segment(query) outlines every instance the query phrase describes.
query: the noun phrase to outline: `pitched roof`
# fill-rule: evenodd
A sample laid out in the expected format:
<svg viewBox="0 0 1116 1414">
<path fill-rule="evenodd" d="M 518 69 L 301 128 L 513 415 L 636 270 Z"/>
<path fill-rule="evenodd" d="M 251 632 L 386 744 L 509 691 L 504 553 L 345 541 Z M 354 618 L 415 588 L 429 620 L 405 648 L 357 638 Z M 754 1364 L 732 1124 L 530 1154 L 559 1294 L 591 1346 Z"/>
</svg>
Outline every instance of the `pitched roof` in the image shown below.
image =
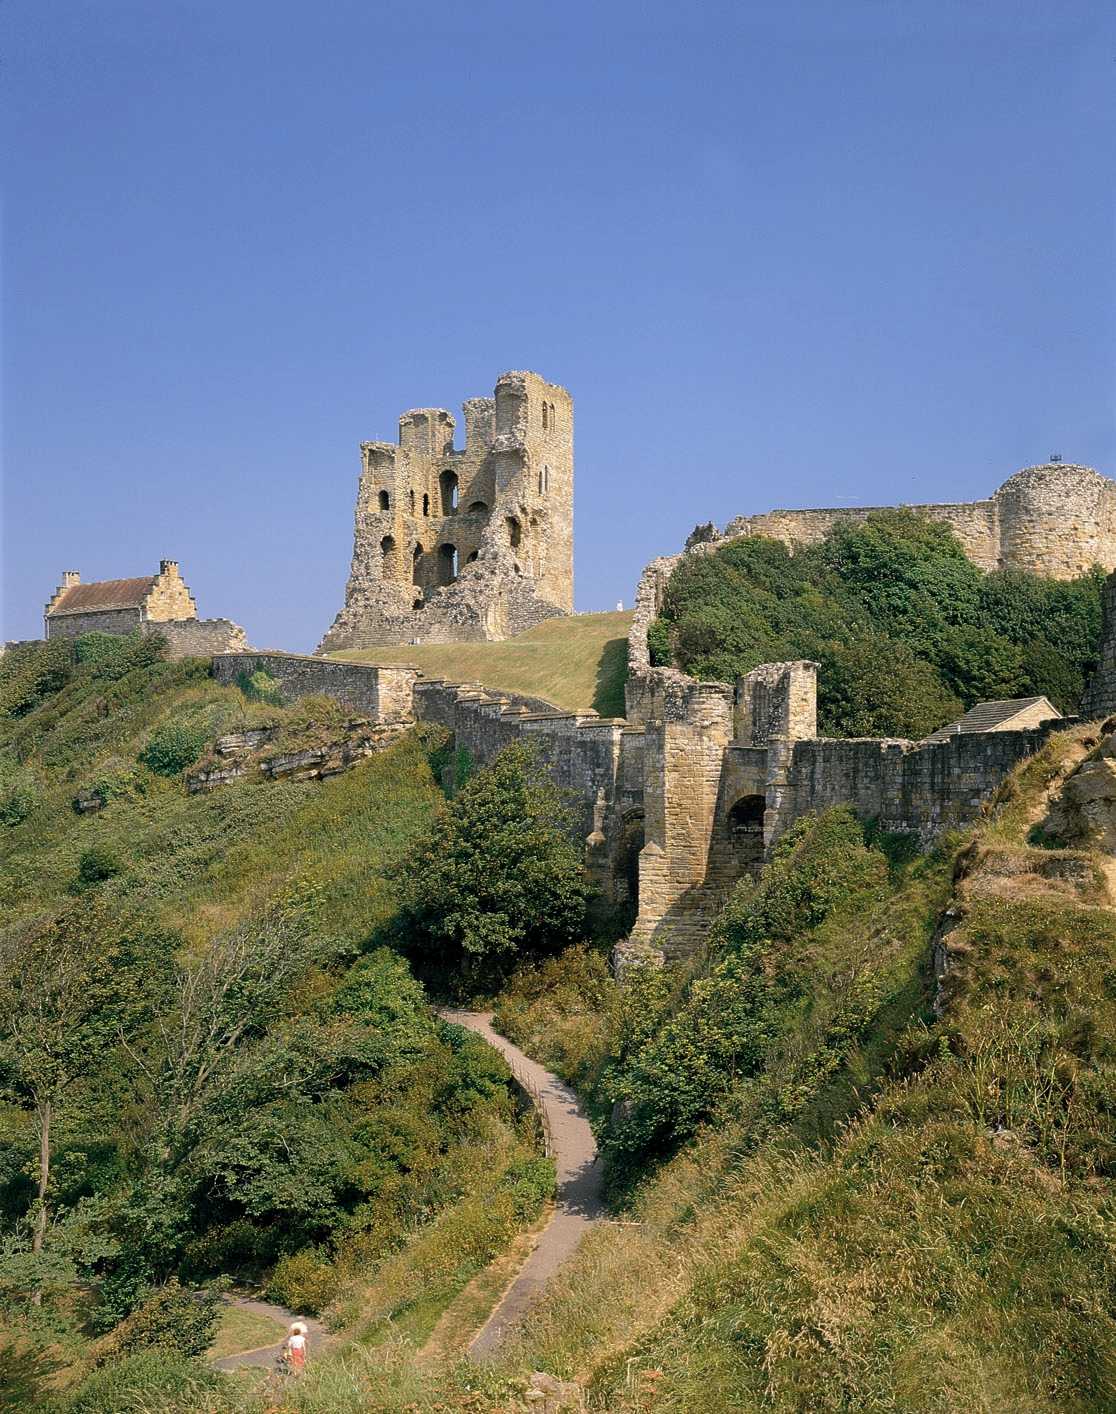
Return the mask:
<svg viewBox="0 0 1116 1414">
<path fill-rule="evenodd" d="M 136 578 L 118 579 L 74 585 L 65 591 L 50 612 L 49 617 L 62 615 L 128 608 L 140 608 L 153 587 L 157 576 L 146 576 Z"/>
<path fill-rule="evenodd" d="M 1025 697 L 1027 698 L 995 700 L 978 703 L 958 721 L 946 725 L 923 740 L 930 742 L 946 741 L 951 735 L 979 733 L 994 731 L 1021 713 L 1044 703 L 1049 708 L 1051 720 L 1061 716 L 1045 696 Z"/>
</svg>

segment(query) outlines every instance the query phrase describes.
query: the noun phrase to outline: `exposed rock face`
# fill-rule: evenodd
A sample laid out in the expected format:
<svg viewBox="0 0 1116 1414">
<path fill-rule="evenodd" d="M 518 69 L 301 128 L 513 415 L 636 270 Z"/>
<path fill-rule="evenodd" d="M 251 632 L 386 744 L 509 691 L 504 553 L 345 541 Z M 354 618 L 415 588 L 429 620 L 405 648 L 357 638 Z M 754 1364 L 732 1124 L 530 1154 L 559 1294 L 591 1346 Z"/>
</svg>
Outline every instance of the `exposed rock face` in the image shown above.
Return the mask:
<svg viewBox="0 0 1116 1414">
<path fill-rule="evenodd" d="M 269 751 L 278 731 L 275 726 L 222 736 L 214 743 L 213 758 L 186 776 L 187 790 L 194 795 L 255 775 L 271 780 L 322 780 L 349 770 L 361 760 L 384 749 L 402 735 L 410 726 L 408 722 L 374 723 L 366 719 L 355 719 L 346 723 L 342 734 L 326 742 L 291 751 Z"/>
<path fill-rule="evenodd" d="M 1105 735 L 1097 748 L 1066 780 L 1059 798 L 1052 803 L 1044 827 L 1051 835 L 1073 846 L 1086 846 L 1107 854 L 1116 855 L 1116 731 L 1116 720 L 1105 723 Z"/>
<path fill-rule="evenodd" d="M 319 653 L 393 643 L 498 640 L 573 609 L 573 402 L 566 390 L 530 372 L 513 372 L 499 378 L 493 398 L 472 398 L 464 404 L 466 446 L 454 448 L 455 419 L 442 408 L 413 409 L 400 417 L 398 443 L 362 443 L 362 471 L 355 518 L 354 549 L 344 606 L 318 649 Z"/>
</svg>

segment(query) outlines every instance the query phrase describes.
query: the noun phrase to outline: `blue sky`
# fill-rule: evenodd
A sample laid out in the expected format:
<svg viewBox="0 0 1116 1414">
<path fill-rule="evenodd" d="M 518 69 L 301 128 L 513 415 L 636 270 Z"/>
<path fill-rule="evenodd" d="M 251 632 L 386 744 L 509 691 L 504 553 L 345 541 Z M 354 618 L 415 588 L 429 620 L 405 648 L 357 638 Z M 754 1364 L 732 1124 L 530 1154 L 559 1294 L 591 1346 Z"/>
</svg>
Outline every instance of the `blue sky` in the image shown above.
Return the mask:
<svg viewBox="0 0 1116 1414">
<path fill-rule="evenodd" d="M 579 609 L 628 604 L 644 562 L 675 549 L 694 524 L 781 506 L 977 498 L 1052 450 L 1116 476 L 1114 417 L 1116 6 L 1067 0 L 841 0 L 758 3 L 380 3 L 376 0 L 8 0 L 3 10 L 5 148 L 3 253 L 4 637 L 37 635 L 42 604 L 66 567 L 88 579 L 153 572 L 160 557 L 179 558 L 203 615 L 238 619 L 256 644 L 311 649 L 343 601 L 361 439 L 394 439 L 399 411 L 489 393 L 500 371 L 528 366 L 569 387 L 576 401 L 576 572 Z"/>
</svg>

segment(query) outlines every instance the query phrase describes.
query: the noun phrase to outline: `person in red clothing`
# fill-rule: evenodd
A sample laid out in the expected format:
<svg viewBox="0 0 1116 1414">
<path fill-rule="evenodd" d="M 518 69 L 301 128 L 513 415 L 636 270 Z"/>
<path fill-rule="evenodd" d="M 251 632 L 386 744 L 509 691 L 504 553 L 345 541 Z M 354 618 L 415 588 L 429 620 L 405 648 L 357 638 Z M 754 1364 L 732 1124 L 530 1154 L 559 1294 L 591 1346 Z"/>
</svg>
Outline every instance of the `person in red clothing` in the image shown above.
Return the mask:
<svg viewBox="0 0 1116 1414">
<path fill-rule="evenodd" d="M 308 1327 L 302 1322 L 296 1321 L 290 1325 L 288 1336 L 284 1346 L 284 1360 L 289 1371 L 294 1374 L 300 1373 L 305 1369 L 308 1345 L 307 1340 Z"/>
</svg>

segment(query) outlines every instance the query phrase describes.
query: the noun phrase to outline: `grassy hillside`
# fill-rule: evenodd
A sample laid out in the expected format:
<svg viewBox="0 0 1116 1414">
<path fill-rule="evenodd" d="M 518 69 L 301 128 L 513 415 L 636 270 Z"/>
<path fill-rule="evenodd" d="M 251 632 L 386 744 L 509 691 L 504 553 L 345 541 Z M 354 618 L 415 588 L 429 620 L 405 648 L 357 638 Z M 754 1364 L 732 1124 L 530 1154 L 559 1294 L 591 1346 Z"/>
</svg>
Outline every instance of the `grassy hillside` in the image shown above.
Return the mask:
<svg viewBox="0 0 1116 1414">
<path fill-rule="evenodd" d="M 344 775 L 322 782 L 242 781 L 191 797 L 183 774 L 221 732 L 277 722 L 285 746 L 319 739 L 339 714 L 325 698 L 277 708 L 213 682 L 206 661 L 163 662 L 150 640 L 110 640 L 96 634 L 73 645 L 38 645 L 0 658 L 0 1406 L 9 1395 L 8 1371 L 59 1364 L 45 1384 L 60 1390 L 100 1363 L 89 1410 L 121 1410 L 127 1403 L 111 1378 L 135 1325 L 163 1320 L 151 1302 L 175 1302 L 173 1277 L 195 1288 L 220 1277 L 264 1283 L 273 1296 L 305 1311 L 348 1300 L 385 1330 L 405 1318 L 418 1333 L 430 1329 L 457 1291 L 539 1211 L 553 1178 L 498 1056 L 476 1039 L 437 1020 L 404 961 L 380 942 L 397 912 L 397 864 L 445 805 L 436 777 L 445 733 L 420 728 Z M 42 1250 L 36 1247 L 40 1134 L 50 1133 Z M 170 1324 L 184 1331 L 202 1320 L 185 1295 Z M 151 1374 L 193 1387 L 197 1368 Z M 79 814 L 73 802 L 94 793 L 104 806 Z"/>
<path fill-rule="evenodd" d="M 632 618 L 628 611 L 577 615 L 549 620 L 525 633 L 500 643 L 462 644 L 420 644 L 345 651 L 330 656 L 359 662 L 415 664 L 427 677 L 444 677 L 454 681 L 477 681 L 487 687 L 540 697 L 565 710 L 595 709 L 603 716 L 624 715 L 624 683 L 627 675 L 626 640 Z"/>
</svg>

